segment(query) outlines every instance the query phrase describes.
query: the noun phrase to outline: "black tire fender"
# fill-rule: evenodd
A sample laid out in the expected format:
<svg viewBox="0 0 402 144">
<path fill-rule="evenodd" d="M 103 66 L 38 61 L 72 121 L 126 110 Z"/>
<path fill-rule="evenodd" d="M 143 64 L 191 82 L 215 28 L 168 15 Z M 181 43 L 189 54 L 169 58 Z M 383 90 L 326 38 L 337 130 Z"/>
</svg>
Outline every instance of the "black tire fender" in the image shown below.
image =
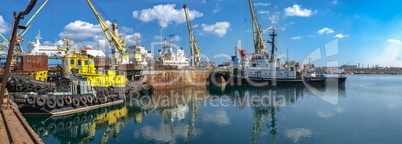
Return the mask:
<svg viewBox="0 0 402 144">
<path fill-rule="evenodd" d="M 62 97 L 58 97 L 57 99 L 56 97 L 56 101 L 57 107 L 63 107 L 65 103 L 64 99 Z"/>
<path fill-rule="evenodd" d="M 84 105 L 87 103 L 87 99 L 86 96 L 81 96 L 80 99 L 81 104 Z"/>
<path fill-rule="evenodd" d="M 27 103 L 30 104 L 34 104 L 35 102 L 35 96 L 33 95 L 28 95 L 27 99 Z"/>
<path fill-rule="evenodd" d="M 72 98 L 69 96 L 65 96 L 64 99 L 66 105 L 71 105 L 72 103 Z"/>
<path fill-rule="evenodd" d="M 93 97 L 91 95 L 87 95 L 86 97 L 87 101 L 88 104 L 92 104 L 93 102 Z"/>
<path fill-rule="evenodd" d="M 9 86 L 15 86 L 17 83 L 16 79 L 14 77 L 10 78 L 11 79 L 7 82 L 11 85 Z"/>
<path fill-rule="evenodd" d="M 72 104 L 74 107 L 78 107 L 80 104 L 80 100 L 76 98 L 73 98 L 72 100 Z"/>
<path fill-rule="evenodd" d="M 42 96 L 38 96 L 40 97 L 37 97 L 36 101 L 36 105 L 40 107 L 44 106 L 46 102 L 45 98 Z"/>
<path fill-rule="evenodd" d="M 47 98 L 46 102 L 46 106 L 51 109 L 54 109 L 56 107 L 57 103 L 55 97 L 50 97 L 48 98 Z"/>
</svg>

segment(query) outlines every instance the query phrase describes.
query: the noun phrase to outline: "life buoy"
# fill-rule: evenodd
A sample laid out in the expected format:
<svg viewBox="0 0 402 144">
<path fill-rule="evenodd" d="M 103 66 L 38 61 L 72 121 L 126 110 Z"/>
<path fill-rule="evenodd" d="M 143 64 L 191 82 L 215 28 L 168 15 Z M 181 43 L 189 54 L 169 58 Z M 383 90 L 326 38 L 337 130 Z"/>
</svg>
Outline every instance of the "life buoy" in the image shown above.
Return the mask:
<svg viewBox="0 0 402 144">
<path fill-rule="evenodd" d="M 94 105 L 95 104 L 99 102 L 99 98 L 98 97 L 94 97 L 93 100 Z"/>
<path fill-rule="evenodd" d="M 63 107 L 65 102 L 64 103 L 64 99 L 61 97 L 57 97 L 59 98 L 56 98 L 57 107 Z"/>
<path fill-rule="evenodd" d="M 46 105 L 48 108 L 53 109 L 56 107 L 57 103 L 56 104 L 56 99 L 53 97 L 49 97 L 48 99 L 47 97 Z"/>
<path fill-rule="evenodd" d="M 9 86 L 15 86 L 16 84 L 16 80 L 13 76 L 12 79 L 11 77 L 8 83 L 11 85 Z"/>
<path fill-rule="evenodd" d="M 80 99 L 80 103 L 81 101 L 82 105 L 85 105 L 87 102 L 87 98 L 85 96 L 81 96 Z"/>
<path fill-rule="evenodd" d="M 76 98 L 73 98 L 72 103 L 72 104 L 74 107 L 78 107 L 80 104 L 80 100 Z"/>
<path fill-rule="evenodd" d="M 66 105 L 71 105 L 72 104 L 72 100 L 70 96 L 65 96 L 64 99 Z"/>
<path fill-rule="evenodd" d="M 34 104 L 35 103 L 35 99 L 34 95 L 28 95 L 27 99 L 27 103 L 30 104 Z"/>
<path fill-rule="evenodd" d="M 87 95 L 86 97 L 88 104 L 92 104 L 93 102 L 93 97 L 91 95 Z"/>
<path fill-rule="evenodd" d="M 40 97 L 37 97 L 36 101 L 36 105 L 40 107 L 44 106 L 46 102 L 44 97 L 42 96 L 38 96 Z"/>
</svg>

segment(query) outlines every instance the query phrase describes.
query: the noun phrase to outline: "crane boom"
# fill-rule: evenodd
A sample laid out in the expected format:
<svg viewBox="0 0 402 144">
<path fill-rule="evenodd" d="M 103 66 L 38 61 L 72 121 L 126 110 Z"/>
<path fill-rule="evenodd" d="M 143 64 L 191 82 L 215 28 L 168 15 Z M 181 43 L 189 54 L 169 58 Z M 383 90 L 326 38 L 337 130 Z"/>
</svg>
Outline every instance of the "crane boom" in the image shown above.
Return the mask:
<svg viewBox="0 0 402 144">
<path fill-rule="evenodd" d="M 109 27 L 100 14 L 96 9 L 92 3 L 91 0 L 86 0 L 91 9 L 95 15 L 105 35 L 107 40 L 108 40 L 112 50 L 113 57 L 115 64 L 122 64 L 122 59 L 125 54 L 126 56 L 126 41 L 124 40 L 124 36 L 119 34 L 118 31 L 118 26 L 116 22 L 114 22 L 111 24 L 112 28 Z"/>
<path fill-rule="evenodd" d="M 25 25 L 26 28 L 30 23 L 36 16 L 47 3 L 48 1 L 49 0 L 45 0 L 45 1 L 39 8 L 32 16 Z M 26 32 L 26 30 L 27 32 L 29 28 L 27 29 L 22 29 L 17 33 L 22 37 Z"/>
<path fill-rule="evenodd" d="M 252 0 L 248 0 L 250 8 L 252 20 L 252 27 L 254 38 L 253 36 L 254 40 L 255 53 L 260 54 L 265 54 L 267 53 L 265 45 L 265 41 L 263 37 L 263 31 L 260 27 L 257 20 L 254 9 L 253 2 Z"/>
<path fill-rule="evenodd" d="M 200 48 L 198 46 L 197 41 L 193 33 L 191 24 L 187 8 L 187 7 L 184 3 L 183 8 L 184 10 L 187 23 L 188 30 L 189 34 L 190 46 L 191 60 L 191 66 L 198 66 L 201 58 L 200 55 Z"/>
</svg>

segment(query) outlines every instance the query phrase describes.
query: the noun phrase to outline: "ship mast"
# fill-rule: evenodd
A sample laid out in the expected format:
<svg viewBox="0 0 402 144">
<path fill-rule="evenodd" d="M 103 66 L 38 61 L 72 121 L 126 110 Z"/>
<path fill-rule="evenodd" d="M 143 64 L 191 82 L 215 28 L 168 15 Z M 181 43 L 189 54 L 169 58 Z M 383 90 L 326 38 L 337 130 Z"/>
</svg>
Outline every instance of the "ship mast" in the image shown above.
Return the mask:
<svg viewBox="0 0 402 144">
<path fill-rule="evenodd" d="M 251 13 L 252 21 L 252 26 L 254 43 L 255 51 L 256 54 L 266 54 L 267 52 L 265 48 L 265 41 L 263 37 L 263 31 L 259 25 L 256 17 L 253 4 L 253 0 L 249 0 L 249 4 Z"/>
<path fill-rule="evenodd" d="M 276 48 L 275 45 L 275 36 L 277 36 L 277 33 L 276 35 L 275 29 L 268 29 L 272 31 L 272 33 L 268 36 L 271 36 L 271 41 L 266 42 L 268 43 L 271 43 L 271 62 L 274 62 L 275 61 L 275 57 L 274 52 Z"/>
<path fill-rule="evenodd" d="M 111 23 L 112 27 L 111 29 L 101 16 L 100 14 L 95 8 L 91 1 L 92 0 L 86 0 L 97 19 L 105 35 L 108 40 L 112 50 L 113 57 L 115 64 L 122 64 L 122 59 L 126 53 L 126 41 L 124 40 L 124 36 L 119 34 L 118 31 L 118 26 L 116 22 Z"/>
<path fill-rule="evenodd" d="M 192 28 L 190 21 L 190 20 L 187 7 L 185 3 L 183 6 L 187 23 L 188 30 L 190 43 L 190 49 L 191 57 L 190 62 L 191 66 L 198 66 L 201 58 L 200 55 L 200 48 L 198 46 L 197 41 L 193 33 Z"/>
</svg>

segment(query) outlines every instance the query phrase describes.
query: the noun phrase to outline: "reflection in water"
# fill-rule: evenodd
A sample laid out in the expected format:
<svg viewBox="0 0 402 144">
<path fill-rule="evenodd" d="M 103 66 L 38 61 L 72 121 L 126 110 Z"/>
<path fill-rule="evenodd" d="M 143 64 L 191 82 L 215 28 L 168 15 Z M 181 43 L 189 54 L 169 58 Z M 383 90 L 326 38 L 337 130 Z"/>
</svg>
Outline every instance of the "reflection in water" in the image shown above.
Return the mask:
<svg viewBox="0 0 402 144">
<path fill-rule="evenodd" d="M 307 128 L 300 128 L 290 129 L 283 131 L 278 131 L 277 127 L 280 123 L 275 114 L 285 106 L 293 103 L 304 96 L 308 91 L 302 87 L 278 87 L 274 88 L 260 87 L 203 87 L 190 87 L 171 89 L 163 89 L 155 90 L 154 94 L 128 98 L 124 104 L 101 108 L 85 112 L 65 116 L 51 117 L 28 117 L 27 119 L 35 131 L 46 141 L 48 137 L 53 137 L 62 143 L 105 143 L 110 142 L 115 143 L 120 141 L 142 143 L 188 143 L 193 142 L 197 143 L 202 142 L 208 139 L 208 143 L 222 143 L 219 141 L 214 141 L 209 137 L 205 137 L 205 135 L 213 132 L 204 130 L 210 125 L 217 125 L 212 130 L 225 129 L 230 130 L 230 125 L 243 125 L 243 123 L 253 124 L 242 131 L 232 131 L 235 133 L 240 133 L 247 132 L 250 137 L 248 142 L 256 143 L 261 142 L 260 135 L 268 135 L 274 139 L 278 134 L 282 134 L 293 142 L 298 143 L 300 139 L 312 136 L 312 130 Z M 252 108 L 252 122 L 248 121 L 235 122 L 233 114 L 228 111 L 233 108 L 243 110 Z M 210 102 L 218 99 L 224 100 L 228 99 L 232 104 L 228 107 L 221 106 L 213 107 Z M 330 113 L 323 112 L 316 114 L 323 118 L 331 117 Z M 131 132 L 131 137 L 126 135 L 120 136 Z M 339 90 L 342 96 L 344 89 Z M 200 110 L 200 108 L 205 108 L 209 110 Z M 198 117 L 200 111 L 202 113 L 201 117 Z M 342 110 L 334 110 L 337 112 Z M 54 142 L 49 140 L 50 143 Z"/>
<path fill-rule="evenodd" d="M 120 132 L 120 128 L 125 126 L 127 121 L 127 117 L 128 111 L 126 106 L 120 105 L 116 105 L 110 107 L 93 110 L 86 112 L 63 116 L 56 116 L 48 118 L 42 121 L 37 123 L 31 122 L 31 126 L 37 133 L 41 137 L 47 137 L 50 135 L 58 139 L 63 143 L 87 143 L 95 140 L 95 133 L 96 129 L 105 129 L 103 134 L 99 138 L 100 143 L 104 143 L 108 141 L 110 137 L 118 138 Z M 26 119 L 37 119 L 42 117 L 29 117 Z"/>
</svg>

